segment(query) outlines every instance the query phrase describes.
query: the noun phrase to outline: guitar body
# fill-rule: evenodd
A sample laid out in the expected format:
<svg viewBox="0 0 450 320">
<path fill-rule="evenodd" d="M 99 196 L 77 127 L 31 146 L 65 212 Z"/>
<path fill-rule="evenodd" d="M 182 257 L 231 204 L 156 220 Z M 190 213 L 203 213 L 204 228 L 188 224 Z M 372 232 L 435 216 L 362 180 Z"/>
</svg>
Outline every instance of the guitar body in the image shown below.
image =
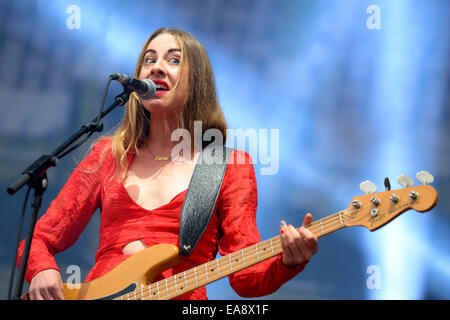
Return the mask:
<svg viewBox="0 0 450 320">
<path fill-rule="evenodd" d="M 153 279 L 163 271 L 177 264 L 179 260 L 179 248 L 170 244 L 159 244 L 142 250 L 131 256 L 105 275 L 89 282 L 78 284 L 72 284 L 64 283 L 64 300 L 108 300 L 116 298 L 124 294 L 134 291 L 142 286 L 146 286 L 152 283 Z"/>
</svg>

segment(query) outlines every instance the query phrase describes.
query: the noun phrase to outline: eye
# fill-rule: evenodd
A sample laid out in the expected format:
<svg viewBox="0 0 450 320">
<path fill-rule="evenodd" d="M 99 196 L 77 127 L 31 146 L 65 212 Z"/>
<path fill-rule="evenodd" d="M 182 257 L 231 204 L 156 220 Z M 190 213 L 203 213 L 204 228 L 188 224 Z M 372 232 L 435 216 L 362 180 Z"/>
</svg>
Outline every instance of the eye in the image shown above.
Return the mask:
<svg viewBox="0 0 450 320">
<path fill-rule="evenodd" d="M 155 63 L 155 59 L 150 57 L 145 58 L 143 60 L 143 64 L 150 64 Z"/>
<path fill-rule="evenodd" d="M 169 62 L 174 64 L 178 64 L 180 63 L 180 59 L 176 57 L 173 57 L 169 59 Z"/>
</svg>

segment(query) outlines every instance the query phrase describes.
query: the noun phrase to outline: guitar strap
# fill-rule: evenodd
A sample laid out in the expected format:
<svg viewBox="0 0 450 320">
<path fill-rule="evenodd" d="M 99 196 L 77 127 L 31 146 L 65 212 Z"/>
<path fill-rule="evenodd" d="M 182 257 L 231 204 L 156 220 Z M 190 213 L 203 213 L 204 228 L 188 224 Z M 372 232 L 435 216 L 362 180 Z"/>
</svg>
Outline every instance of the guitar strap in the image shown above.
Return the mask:
<svg viewBox="0 0 450 320">
<path fill-rule="evenodd" d="M 211 143 L 201 151 L 194 170 L 183 205 L 180 215 L 180 230 L 179 239 L 180 251 L 184 256 L 189 257 L 203 233 L 207 227 L 213 212 L 221 187 L 230 154 L 233 149 Z"/>
</svg>

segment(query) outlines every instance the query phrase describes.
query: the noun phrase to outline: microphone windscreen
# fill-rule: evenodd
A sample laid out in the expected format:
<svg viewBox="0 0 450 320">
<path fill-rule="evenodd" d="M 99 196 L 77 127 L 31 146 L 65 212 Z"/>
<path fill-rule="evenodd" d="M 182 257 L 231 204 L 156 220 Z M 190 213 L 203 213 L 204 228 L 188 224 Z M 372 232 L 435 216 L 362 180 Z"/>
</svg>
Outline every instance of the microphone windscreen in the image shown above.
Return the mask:
<svg viewBox="0 0 450 320">
<path fill-rule="evenodd" d="M 154 82 L 152 80 L 148 79 L 147 79 L 140 80 L 144 82 L 148 85 L 148 89 L 144 95 L 139 95 L 140 98 L 145 100 L 150 99 L 152 98 L 156 91 L 156 86 Z"/>
</svg>

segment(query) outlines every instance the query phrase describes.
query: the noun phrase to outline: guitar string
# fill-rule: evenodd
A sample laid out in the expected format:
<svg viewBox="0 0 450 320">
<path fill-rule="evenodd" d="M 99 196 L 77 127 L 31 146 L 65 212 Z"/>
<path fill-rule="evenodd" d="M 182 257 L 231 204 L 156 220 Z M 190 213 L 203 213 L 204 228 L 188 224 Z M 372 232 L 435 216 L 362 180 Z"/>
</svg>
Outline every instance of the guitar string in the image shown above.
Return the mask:
<svg viewBox="0 0 450 320">
<path fill-rule="evenodd" d="M 256 249 L 251 246 L 246 248 L 242 249 L 230 254 L 230 257 L 234 255 L 235 256 L 240 256 L 247 251 L 248 252 L 252 252 Z M 270 247 L 270 240 L 274 241 L 273 240 L 277 237 L 270 239 L 265 241 L 258 244 L 259 246 L 258 251 L 266 249 Z M 183 278 L 179 278 L 178 281 L 187 281 L 191 282 L 193 278 L 189 277 L 192 273 L 193 267 L 192 270 L 186 270 L 185 272 L 187 276 Z M 173 276 L 169 277 L 174 278 L 167 281 L 170 285 L 174 286 L 176 285 L 176 281 Z M 329 216 L 320 220 L 336 220 L 337 216 Z M 312 229 L 314 226 L 314 222 L 304 227 Z M 222 264 L 222 270 L 224 267 L 223 260 L 219 262 L 219 270 L 220 268 L 220 264 Z M 326 226 L 330 228 L 330 222 L 326 222 Z M 212 262 L 210 261 L 204 264 L 213 263 L 215 261 L 222 259 L 217 259 Z M 203 269 L 203 264 L 194 268 L 202 268 Z M 227 266 L 230 264 L 226 261 L 225 264 Z M 252 258 L 249 256 L 247 256 L 247 259 Z M 317 219 L 316 223 L 320 221 Z M 336 222 L 332 224 L 337 224 Z M 148 286 L 155 285 L 152 284 Z M 135 295 L 132 292 L 131 294 Z M 273 242 L 272 245 L 273 247 Z M 234 261 L 234 256 L 233 259 Z M 166 280 L 161 280 L 164 281 Z"/>
<path fill-rule="evenodd" d="M 330 228 L 332 233 L 333 232 L 343 227 L 343 221 L 355 223 L 355 221 L 358 222 L 367 217 L 367 212 L 361 212 L 362 209 L 366 209 L 371 206 L 367 206 L 359 209 L 349 209 L 343 210 L 335 214 L 326 217 L 326 220 L 334 220 L 330 225 L 329 221 L 325 228 L 327 235 Z M 259 262 L 267 259 L 273 256 L 270 256 L 261 260 L 258 259 L 258 255 L 259 255 L 258 251 L 263 248 L 262 244 L 266 242 L 274 239 L 278 241 L 275 246 L 277 251 L 281 248 L 277 245 L 282 243 L 276 237 L 260 243 L 260 247 L 256 250 L 256 247 L 251 246 L 247 248 L 242 249 L 236 252 L 236 255 L 241 255 L 244 249 L 249 249 L 250 254 L 248 254 L 247 259 L 254 259 L 254 255 L 257 255 L 257 261 L 250 264 L 253 265 Z M 321 220 L 325 222 L 325 218 L 323 219 L 317 220 L 310 224 L 305 227 L 318 235 L 319 237 L 324 234 L 323 223 L 320 227 L 321 234 L 319 234 L 319 230 L 313 230 L 313 228 L 319 228 L 318 224 Z M 221 259 L 218 259 L 211 262 L 211 261 L 206 264 L 217 262 Z M 196 289 L 195 287 L 194 289 L 186 290 L 185 293 L 189 292 Z M 185 278 L 186 283 L 191 279 Z M 148 295 L 152 296 L 149 290 Z M 179 296 L 178 292 L 174 297 Z M 351 210 L 350 215 L 348 213 L 349 210 Z M 221 278 L 220 277 L 213 281 L 215 281 Z M 338 229 L 334 229 L 337 225 Z M 150 286 L 147 287 L 150 291 Z M 169 298 L 171 296 L 165 295 Z M 174 281 L 175 285 L 176 286 L 176 281 Z M 178 288 L 175 286 L 175 290 Z M 205 274 L 207 279 L 207 274 Z M 208 284 L 208 281 L 205 283 Z M 187 270 L 185 274 L 188 272 Z M 337 221 L 335 220 L 340 219 Z M 244 267 L 245 269 L 245 262 Z"/>
<path fill-rule="evenodd" d="M 191 282 L 187 287 L 191 289 L 185 291 L 184 287 L 186 287 L 179 284 L 177 285 L 175 282 L 175 291 L 177 292 L 174 292 L 173 283 L 175 281 L 166 281 L 168 282 L 172 284 L 172 285 L 169 289 L 168 294 L 165 295 L 167 299 L 169 299 L 173 296 L 174 297 L 191 291 L 199 287 L 203 286 L 203 283 L 201 286 L 197 286 L 193 288 L 192 287 L 192 281 L 191 277 L 186 276 L 177 280 L 181 281 L 180 280 L 186 284 L 189 282 Z M 156 295 L 156 291 L 154 289 L 154 285 L 153 283 L 153 288 L 151 287 L 146 287 L 145 289 L 146 292 L 144 294 L 141 287 L 141 290 L 142 294 L 137 294 L 139 295 L 135 296 L 133 291 L 133 293 L 131 293 L 131 298 L 135 298 L 137 299 L 142 298 L 146 299 L 145 298 L 149 297 L 153 299 Z M 252 252 L 252 254 L 247 255 L 247 261 L 252 260 L 253 260 L 250 264 L 252 265 L 258 262 L 258 260 L 255 261 L 255 258 L 256 252 Z M 207 276 L 206 272 L 202 274 L 200 272 L 199 275 L 196 280 L 196 284 L 199 280 L 200 282 L 204 281 Z M 274 250 L 279 250 L 281 246 L 279 245 L 274 245 Z M 220 269 L 224 270 L 224 267 L 223 263 L 221 268 L 220 263 L 218 269 L 219 271 Z M 180 287 L 181 294 L 178 294 L 178 287 Z M 242 266 L 244 264 L 241 262 L 238 267 Z M 216 259 L 216 265 L 219 260 L 219 259 Z M 184 273 L 189 274 L 189 270 Z M 269 258 L 273 255 L 270 255 L 266 258 Z M 222 277 L 220 277 L 214 280 L 214 281 L 220 278 Z M 265 255 L 262 252 L 261 255 Z M 130 298 L 129 294 L 127 298 Z M 211 266 L 211 264 L 208 265 Z M 153 291 L 153 296 L 152 294 Z"/>
<path fill-rule="evenodd" d="M 164 298 L 169 299 L 186 293 L 192 291 L 209 283 L 217 280 L 228 275 L 226 272 L 232 268 L 227 264 L 225 270 L 223 264 L 221 268 L 226 274 L 223 276 L 218 275 L 218 273 L 209 276 L 215 277 L 213 281 L 208 281 L 208 276 L 206 272 L 198 274 L 196 281 L 197 285 L 193 287 L 193 281 L 187 276 L 180 278 L 182 287 L 179 282 L 178 286 L 177 284 L 173 285 L 174 281 L 170 281 L 172 285 L 166 288 L 167 295 L 163 291 Z M 145 292 L 134 297 L 137 299 L 152 299 L 156 298 L 157 291 L 154 290 L 154 284 L 153 287 L 149 286 L 145 287 Z M 264 258 L 258 261 L 257 255 L 256 251 L 247 255 L 246 259 L 248 266 L 256 264 L 260 261 L 265 260 L 274 256 L 270 254 L 266 257 L 264 257 L 264 253 L 259 254 Z M 281 253 L 281 243 L 273 245 L 274 251 Z M 243 266 L 245 266 L 242 260 L 239 264 L 234 266 L 238 269 Z M 186 274 L 189 274 L 189 271 L 186 271 Z M 198 282 L 202 283 L 201 285 L 198 285 Z M 178 293 L 178 289 L 179 289 L 181 293 Z M 202 281 L 206 282 L 203 285 Z M 159 291 L 159 297 L 161 298 L 160 293 Z M 185 284 L 189 284 L 186 287 Z M 211 264 L 208 265 L 211 267 Z M 205 268 L 208 266 L 207 264 Z"/>
<path fill-rule="evenodd" d="M 179 295 L 173 287 L 169 288 L 169 295 L 165 295 L 165 299 L 170 299 L 194 290 L 207 284 L 215 281 L 227 276 L 227 270 L 231 270 L 230 266 L 228 264 L 222 265 L 221 269 L 226 273 L 224 276 L 218 276 L 218 273 L 209 276 L 210 278 L 213 277 L 214 281 L 208 281 L 206 273 L 198 274 L 197 279 L 198 283 L 202 283 L 201 285 L 192 287 L 192 282 L 190 287 L 188 284 L 189 289 L 179 289 L 183 292 Z M 266 257 L 264 253 L 259 253 L 259 257 L 263 257 L 258 261 L 256 252 L 257 251 L 250 253 L 246 256 L 246 264 L 248 267 L 273 257 L 274 256 L 270 253 Z M 156 292 L 154 290 L 150 290 L 150 287 L 147 287 L 142 298 L 146 299 L 147 298 L 153 299 L 156 295 Z M 272 247 L 275 252 L 278 252 L 277 255 L 282 252 L 281 242 L 273 245 Z M 242 261 L 235 265 L 236 270 L 241 270 L 241 267 L 245 266 Z M 189 280 L 186 280 L 182 282 L 185 283 L 187 281 L 189 284 Z M 185 272 L 188 274 L 188 271 Z"/>
<path fill-rule="evenodd" d="M 168 283 L 170 282 L 171 283 L 171 287 L 169 288 L 171 292 L 167 292 L 166 296 L 169 300 L 171 296 L 175 297 L 181 295 L 181 294 L 178 294 L 178 290 L 177 290 L 180 285 L 177 285 L 175 279 L 172 280 L 174 281 L 164 281 Z M 155 284 L 153 284 L 149 286 L 148 286 L 144 289 L 146 289 L 146 294 L 140 294 L 136 295 L 135 293 L 131 294 L 137 298 L 146 298 L 146 296 L 148 296 L 152 299 L 152 294 L 151 292 L 153 291 L 153 296 L 157 296 L 155 291 L 151 290 L 151 286 Z M 335 220 L 339 219 L 339 221 L 334 222 L 332 226 L 331 226 L 329 222 L 327 226 L 326 225 L 327 234 L 330 229 L 335 228 L 337 224 L 338 226 L 342 227 L 339 216 L 334 215 L 334 216 L 327 217 L 328 219 L 326 220 L 331 220 L 331 219 Z M 257 257 L 258 253 L 256 250 L 256 248 L 249 247 L 243 249 L 249 249 L 250 254 L 247 255 L 247 260 L 255 259 L 255 254 Z M 280 250 L 281 244 L 279 241 L 279 239 L 275 239 L 278 240 L 278 241 L 274 246 L 272 242 L 272 247 L 276 250 Z M 205 268 L 210 264 L 214 263 L 214 262 L 219 265 L 218 269 L 220 269 L 220 265 L 219 263 L 224 261 L 217 262 L 221 259 L 216 259 L 215 261 L 211 261 L 205 264 Z M 177 280 L 181 281 L 180 280 L 185 282 L 186 283 L 191 280 L 191 278 L 186 276 L 182 277 Z M 202 281 L 206 278 L 201 276 L 204 275 L 207 277 L 206 271 L 204 274 L 199 274 L 201 275 L 196 278 L 197 282 L 198 280 Z M 344 214 L 342 216 L 346 221 L 348 218 L 346 215 L 346 213 L 342 211 L 338 213 Z M 243 250 L 240 250 L 236 252 L 235 256 L 239 256 L 241 255 Z M 312 228 L 317 226 L 312 224 L 304 227 L 312 227 L 308 229 L 313 231 Z M 261 242 L 258 251 L 265 248 L 264 247 Z M 256 260 L 252 262 L 251 265 L 258 263 L 258 256 Z M 190 289 L 189 291 L 185 290 L 182 294 L 186 293 L 196 289 L 195 287 L 194 289 Z M 183 273 L 187 274 L 192 273 L 192 271 L 188 270 Z M 269 258 L 273 256 L 270 256 L 262 260 L 264 260 Z M 183 291 L 184 286 L 179 289 Z M 267 248 L 270 244 L 266 243 Z M 337 229 L 333 230 L 331 231 L 336 231 Z M 226 264 L 227 267 L 230 264 Z M 222 264 L 222 270 L 224 266 Z M 175 286 L 175 289 L 173 289 L 173 286 Z M 222 278 L 220 277 L 215 280 Z M 316 223 L 320 220 L 317 220 Z M 242 266 L 242 263 L 239 264 Z M 164 280 L 168 280 L 170 279 L 166 279 Z M 176 291 L 175 293 L 172 291 Z M 196 286 L 199 287 L 201 286 Z M 142 292 L 142 287 L 141 290 Z"/>
<path fill-rule="evenodd" d="M 314 232 L 313 228 L 318 227 L 317 223 L 321 220 L 323 221 L 328 220 L 333 220 L 332 224 L 331 225 L 329 221 L 325 228 L 327 230 L 327 234 L 330 229 L 334 228 L 338 225 L 342 228 L 342 224 L 338 215 L 341 214 L 341 217 L 345 220 L 351 219 L 349 218 L 351 217 L 347 217 L 345 210 L 339 212 L 335 214 L 322 219 L 316 221 L 306 226 L 305 227 L 310 229 L 313 233 Z M 251 247 L 245 248 L 240 250 L 234 253 L 236 255 L 234 256 L 239 256 L 247 249 L 248 249 L 247 251 L 251 253 L 247 255 L 247 260 L 256 258 L 254 256 L 259 254 L 253 246 L 249 246 Z M 170 283 L 171 286 L 170 289 L 172 292 L 172 294 L 170 293 L 166 294 L 167 298 L 169 298 L 173 294 L 173 290 L 178 291 L 177 288 L 181 286 L 176 284 L 176 280 L 174 276 L 172 276 L 169 282 L 167 277 L 166 279 L 161 281 L 166 283 Z M 192 274 L 192 270 L 195 269 L 196 268 L 191 268 L 193 269 L 191 270 L 187 270 L 184 272 L 185 276 L 178 279 L 178 281 L 184 281 L 185 283 L 190 282 L 192 282 L 192 277 L 186 276 Z M 273 238 L 258 244 L 260 245 L 259 246 L 258 251 L 265 248 L 267 249 L 270 245 L 270 240 L 273 242 Z M 154 283 L 144 288 L 147 292 L 146 296 L 152 296 L 151 291 L 153 291 L 151 287 L 155 285 L 155 283 Z M 224 261 L 219 261 L 222 259 L 217 259 L 214 261 L 212 261 L 205 263 L 205 268 L 208 267 L 208 264 L 216 263 L 216 265 L 219 264 L 218 270 L 219 268 L 220 270 L 220 263 Z M 272 242 L 272 245 L 275 250 L 279 250 L 282 243 L 278 243 L 279 239 L 275 239 L 278 240 L 278 242 L 274 245 Z M 201 274 L 197 277 L 196 281 L 200 280 L 200 281 L 204 280 L 204 276 L 203 278 L 202 275 L 208 276 L 205 271 L 204 273 L 199 273 Z M 144 296 L 141 294 L 137 294 L 137 296 L 134 292 L 127 295 L 124 295 L 129 297 L 130 295 L 131 294 L 137 298 L 138 295 L 140 299 L 141 298 L 145 298 L 145 293 Z M 195 287 L 194 289 L 190 289 L 189 291 L 185 290 L 182 294 L 193 290 L 196 289 Z M 252 265 L 258 263 L 258 257 L 257 257 L 256 261 L 251 264 Z M 176 293 L 174 297 L 177 296 L 182 295 L 177 292 Z M 269 258 L 272 256 L 270 256 L 262 260 L 264 260 Z M 226 263 L 225 265 L 226 267 L 230 264 Z M 332 232 L 337 230 L 337 229 L 330 231 Z M 203 265 L 199 266 L 195 267 L 203 267 Z M 222 264 L 222 270 L 224 266 Z M 175 289 L 173 289 L 173 286 L 175 286 Z M 265 246 L 262 244 L 265 243 Z M 153 294 L 156 295 L 156 292 Z M 234 254 L 230 254 L 230 256 L 232 255 Z M 142 290 L 143 288 L 141 288 L 141 292 Z M 184 285 L 183 287 L 180 288 L 184 288 Z M 323 229 L 323 227 L 320 228 Z M 318 232 L 318 230 L 315 231 Z M 267 243 L 264 242 L 269 242 Z M 201 286 L 196 286 L 199 287 Z"/>
<path fill-rule="evenodd" d="M 192 274 L 192 270 L 185 270 L 186 276 L 177 280 L 181 283 L 177 287 L 175 281 L 167 280 L 172 285 L 169 289 L 169 295 L 163 294 L 169 299 L 173 295 L 178 288 L 182 291 L 182 294 L 189 292 L 205 285 L 206 284 L 197 285 L 208 278 L 206 271 L 200 272 L 197 273 L 196 279 L 195 283 L 189 275 Z M 144 296 L 139 295 L 138 299 L 139 298 L 144 298 L 149 297 L 151 298 L 156 297 L 157 292 L 154 289 L 155 282 L 149 286 L 146 286 Z M 256 252 L 247 254 L 246 259 L 247 263 L 245 263 L 249 266 L 255 264 L 251 262 L 253 262 L 256 258 Z M 227 271 L 232 269 L 228 263 L 224 265 L 221 260 L 218 268 L 214 268 L 214 270 L 221 270 L 225 271 L 225 266 Z M 203 265 L 197 266 L 202 268 L 206 267 L 212 267 L 211 263 L 213 262 L 217 265 L 217 261 L 221 259 L 217 259 L 207 263 Z M 266 258 L 265 255 L 268 251 L 259 254 L 259 256 L 264 258 L 259 260 L 262 261 L 272 257 L 272 254 L 269 254 Z M 242 261 L 238 264 L 234 263 L 234 267 L 238 269 L 245 264 Z M 274 252 L 280 249 L 282 245 L 273 244 Z M 215 278 L 219 273 L 211 274 L 208 270 L 210 277 L 214 277 L 214 281 L 219 279 L 221 277 Z M 184 284 L 187 282 L 189 290 L 186 290 Z M 234 256 L 241 256 L 241 250 L 237 251 L 238 255 Z M 132 297 L 135 293 L 131 293 L 127 295 Z M 263 247 L 262 246 L 257 248 L 262 251 Z M 266 245 L 266 249 L 271 247 Z M 223 275 L 223 277 L 227 276 L 229 274 Z M 206 269 L 211 270 L 210 268 Z"/>
<path fill-rule="evenodd" d="M 322 236 L 322 230 L 328 234 L 328 230 L 332 232 L 338 230 L 333 228 L 343 228 L 341 218 L 348 223 L 349 219 L 351 221 L 356 217 L 348 216 L 348 211 L 351 210 L 350 214 L 356 213 L 356 215 L 361 215 L 361 209 L 364 209 L 368 207 L 364 207 L 359 209 L 346 209 L 321 219 L 315 221 L 305 227 L 318 236 Z M 257 255 L 262 255 L 265 253 L 258 252 L 273 246 L 274 251 L 279 250 L 281 246 L 279 235 L 277 237 L 258 243 L 258 251 L 255 245 L 242 249 L 229 255 L 241 256 L 247 250 L 247 260 L 255 259 L 255 255 L 257 261 L 251 265 L 258 263 L 258 260 L 262 261 L 272 257 L 272 256 L 262 259 L 258 259 Z M 193 282 L 194 277 L 191 276 L 194 270 L 199 267 L 203 268 L 203 264 L 194 268 L 185 271 L 183 276 L 177 280 L 186 283 Z M 144 298 L 147 296 L 151 297 L 152 288 L 151 287 L 156 285 L 156 283 L 150 284 L 141 289 L 149 292 L 142 297 L 142 294 L 130 293 L 119 298 L 130 297 L 130 294 L 137 297 Z M 172 292 L 182 285 L 177 285 L 176 276 L 170 276 L 171 280 L 167 278 L 163 280 Z M 222 269 L 226 266 L 230 266 L 229 262 L 224 261 L 221 259 L 215 259 L 204 264 L 206 269 L 210 263 L 218 265 L 217 270 L 221 268 L 220 264 L 223 262 Z M 208 276 L 206 272 L 199 272 L 199 276 L 195 276 L 196 282 L 204 280 Z M 185 290 L 182 294 L 196 289 L 196 288 L 188 290 L 190 291 Z M 198 288 L 202 286 L 193 286 Z M 216 269 L 215 266 L 211 271 Z M 173 297 L 182 295 L 178 294 Z M 319 225 L 321 221 L 323 225 Z M 273 243 L 274 240 L 278 242 Z M 270 243 L 272 239 L 272 244 Z"/>
<path fill-rule="evenodd" d="M 195 287 L 194 289 L 189 289 L 189 291 L 183 291 L 183 294 L 190 291 L 194 290 L 205 285 L 202 284 L 197 286 L 196 283 L 200 283 L 204 280 L 207 280 L 207 274 L 205 270 L 201 270 L 207 267 L 211 267 L 213 262 L 217 266 L 217 261 L 221 259 L 216 259 L 216 260 L 210 261 L 206 263 L 185 271 L 186 276 L 177 280 L 183 283 L 187 282 L 191 284 L 186 287 L 190 288 Z M 156 292 L 154 291 L 154 287 L 156 283 L 153 283 L 145 288 L 146 293 L 147 291 L 146 295 L 151 297 L 153 292 L 153 296 L 156 296 Z M 174 279 L 168 280 L 168 282 L 172 287 L 168 289 L 173 293 L 175 289 L 172 289 L 173 286 L 176 286 Z M 214 270 L 219 269 L 224 270 L 224 267 L 230 265 L 228 263 L 222 264 L 220 260 L 218 269 L 215 266 Z M 193 280 L 195 278 L 189 276 L 193 274 L 193 270 L 200 268 L 200 272 L 196 273 L 195 284 Z M 230 256 L 234 255 L 235 256 L 241 256 L 241 250 L 230 254 Z M 248 262 L 248 260 L 254 258 L 248 254 L 246 258 Z M 243 265 L 242 261 L 239 265 L 235 264 L 235 268 L 240 266 Z M 262 250 L 264 246 L 260 246 L 257 250 Z M 273 245 L 275 251 L 278 247 L 275 245 Z M 126 295 L 129 296 L 134 294 L 132 293 Z M 271 247 L 266 245 L 266 249 Z M 170 278 L 175 278 L 172 275 Z M 264 254 L 260 253 L 260 256 Z M 180 290 L 184 290 L 181 287 Z M 206 268 L 209 270 L 211 268 Z M 178 287 L 182 285 L 177 286 Z M 167 296 L 167 294 L 164 295 Z M 210 275 L 213 276 L 215 275 Z"/>
<path fill-rule="evenodd" d="M 169 294 L 162 292 L 164 296 L 168 299 L 181 295 L 194 290 L 203 286 L 209 283 L 208 278 L 206 271 L 202 273 L 198 272 L 196 279 L 198 283 L 207 280 L 205 284 L 202 284 L 197 286 L 188 275 L 193 271 L 187 270 L 186 271 L 187 278 L 177 279 L 183 284 L 191 282 L 191 285 L 187 285 L 188 289 L 187 291 L 183 285 L 183 289 L 179 288 L 182 285 L 176 286 L 175 281 L 167 281 L 172 285 L 168 287 Z M 148 298 L 152 299 L 157 296 L 157 292 L 154 289 L 155 282 L 144 289 L 144 295 L 140 294 L 136 294 L 137 298 Z M 253 262 L 256 257 L 256 252 L 253 254 L 251 253 L 246 256 L 247 265 L 249 266 L 258 263 L 258 261 L 255 263 Z M 218 273 L 211 275 L 212 270 L 207 272 L 211 273 L 209 277 L 214 277 L 215 281 L 227 276 L 228 274 L 222 276 L 218 276 Z M 282 245 L 274 245 L 272 246 L 275 252 L 280 249 Z M 225 266 L 229 266 L 228 264 L 220 266 L 220 261 L 219 263 L 219 267 L 213 269 L 215 270 L 222 269 L 223 271 Z M 216 264 L 218 263 L 214 261 L 220 260 L 220 258 L 197 267 L 203 267 L 213 262 Z M 234 266 L 238 268 L 245 265 L 242 261 L 238 264 Z M 270 255 L 260 260 L 261 261 L 268 259 L 272 257 L 271 253 Z M 124 296 L 132 297 L 135 293 L 130 293 Z M 183 292 L 177 295 L 177 289 Z M 260 257 L 265 255 L 260 253 Z M 241 250 L 237 251 L 240 253 Z M 209 270 L 211 268 L 206 268 Z"/>
<path fill-rule="evenodd" d="M 227 270 L 223 269 L 228 265 L 221 265 L 223 266 L 213 270 L 222 269 L 225 274 L 220 276 L 216 272 L 213 276 L 209 270 L 208 272 L 210 273 L 209 278 L 215 279 L 211 281 L 209 280 L 206 272 L 200 273 L 199 272 L 196 280 L 200 285 L 197 286 L 192 280 L 186 279 L 182 279 L 182 284 L 188 283 L 187 290 L 183 285 L 183 289 L 176 287 L 183 292 L 179 294 L 176 292 L 176 288 L 172 287 L 169 288 L 169 295 L 165 294 L 165 298 L 170 299 L 183 294 L 190 292 L 207 284 L 218 280 L 229 275 L 227 272 L 231 268 L 228 266 Z M 246 264 L 248 267 L 258 263 L 256 253 L 248 254 L 245 258 L 247 262 Z M 153 297 L 156 297 L 155 291 L 150 290 L 151 286 L 147 286 L 146 290 L 144 290 L 144 295 L 141 297 L 145 299 L 148 298 L 153 299 Z M 263 261 L 274 256 L 270 254 L 266 257 L 262 254 L 260 254 L 260 258 L 262 256 L 265 258 L 260 259 L 259 262 Z M 236 269 L 239 270 L 244 264 L 241 259 L 241 262 L 237 264 L 234 264 Z M 274 252 L 275 251 L 281 250 L 281 245 L 273 245 Z M 191 280 L 191 286 L 188 285 Z M 188 274 L 188 271 L 185 272 Z"/>
</svg>

